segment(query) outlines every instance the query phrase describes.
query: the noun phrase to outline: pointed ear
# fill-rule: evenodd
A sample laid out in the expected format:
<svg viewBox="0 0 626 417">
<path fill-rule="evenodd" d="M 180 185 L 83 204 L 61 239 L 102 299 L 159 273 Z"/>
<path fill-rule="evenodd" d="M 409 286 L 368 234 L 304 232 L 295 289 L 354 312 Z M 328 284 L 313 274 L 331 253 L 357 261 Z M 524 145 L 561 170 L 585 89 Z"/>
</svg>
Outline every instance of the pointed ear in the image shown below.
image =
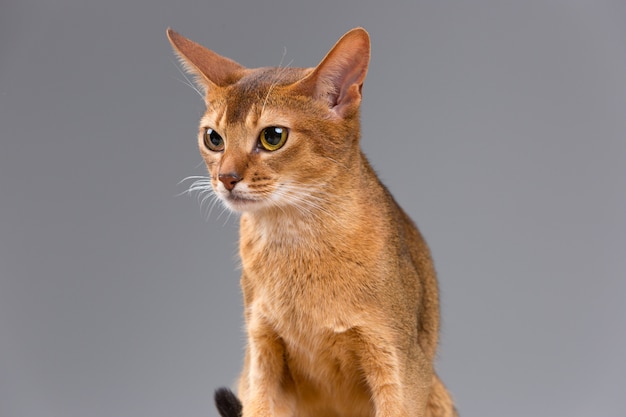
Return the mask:
<svg viewBox="0 0 626 417">
<path fill-rule="evenodd" d="M 228 58 L 222 56 L 182 36 L 170 28 L 167 28 L 167 34 L 168 38 L 174 50 L 184 67 L 186 71 L 196 76 L 196 80 L 206 92 L 212 87 L 216 86 L 221 87 L 231 84 L 239 80 L 243 75 L 245 68 L 236 62 Z"/>
<path fill-rule="evenodd" d="M 362 28 L 355 28 L 346 33 L 334 46 L 316 68 L 306 77 L 299 82 L 297 88 L 301 91 L 327 103 L 330 109 L 342 118 L 354 112 L 360 103 L 362 86 L 366 76 L 370 57 L 370 41 L 368 33 Z"/>
</svg>

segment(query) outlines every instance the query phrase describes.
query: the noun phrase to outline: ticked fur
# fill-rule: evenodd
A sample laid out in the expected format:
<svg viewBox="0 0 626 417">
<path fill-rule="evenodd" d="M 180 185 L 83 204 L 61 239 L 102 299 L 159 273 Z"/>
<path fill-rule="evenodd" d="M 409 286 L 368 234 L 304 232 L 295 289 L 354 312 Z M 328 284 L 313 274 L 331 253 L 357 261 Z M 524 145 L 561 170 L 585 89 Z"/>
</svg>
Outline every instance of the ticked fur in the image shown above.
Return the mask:
<svg viewBox="0 0 626 417">
<path fill-rule="evenodd" d="M 369 35 L 359 27 L 346 33 L 315 68 L 270 68 L 248 69 L 169 30 L 168 37 L 186 69 L 195 75 L 205 95 L 207 109 L 200 123 L 199 144 L 215 194 L 228 208 L 241 213 L 240 250 L 243 271 L 241 279 L 248 343 L 238 391 L 243 409 L 237 408 L 237 398 L 223 392 L 216 399 L 222 415 L 241 412 L 244 417 L 303 417 L 326 416 L 383 417 L 456 416 L 450 396 L 433 370 L 439 330 L 439 306 L 437 284 L 430 252 L 419 231 L 381 183 L 360 149 L 359 107 L 370 54 Z M 289 135 L 277 150 L 268 151 L 261 138 L 266 129 L 276 127 Z"/>
</svg>

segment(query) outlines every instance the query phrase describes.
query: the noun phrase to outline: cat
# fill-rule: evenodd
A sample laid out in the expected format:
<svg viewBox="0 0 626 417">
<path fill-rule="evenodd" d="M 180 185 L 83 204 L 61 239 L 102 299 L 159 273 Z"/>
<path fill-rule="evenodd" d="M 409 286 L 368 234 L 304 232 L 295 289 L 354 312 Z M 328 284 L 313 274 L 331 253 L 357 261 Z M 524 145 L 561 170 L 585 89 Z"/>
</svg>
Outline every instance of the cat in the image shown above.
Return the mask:
<svg viewBox="0 0 626 417">
<path fill-rule="evenodd" d="M 240 213 L 240 235 L 241 281 L 247 337 L 245 359 L 238 385 L 239 399 L 229 390 L 217 390 L 216 401 L 222 417 L 336 417 L 445 417 L 457 415 L 451 397 L 434 370 L 439 328 L 438 286 L 430 251 L 417 228 L 378 178 L 360 148 L 360 102 L 370 57 L 370 38 L 363 28 L 355 28 L 345 34 L 315 68 L 247 68 L 168 29 L 167 35 L 184 68 L 195 77 L 206 103 L 206 113 L 201 117 L 198 139 L 200 151 L 208 169 L 211 190 L 228 209 Z M 393 138 L 385 138 L 384 147 L 393 143 Z"/>
</svg>

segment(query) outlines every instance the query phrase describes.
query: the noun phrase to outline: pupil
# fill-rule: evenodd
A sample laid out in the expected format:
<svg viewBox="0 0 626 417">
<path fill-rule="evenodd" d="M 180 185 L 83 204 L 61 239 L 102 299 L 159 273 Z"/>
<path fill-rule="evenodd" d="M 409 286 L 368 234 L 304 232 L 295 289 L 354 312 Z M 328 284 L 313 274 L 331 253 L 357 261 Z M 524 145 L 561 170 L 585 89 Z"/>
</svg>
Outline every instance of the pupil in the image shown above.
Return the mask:
<svg viewBox="0 0 626 417">
<path fill-rule="evenodd" d="M 211 130 L 209 134 L 209 136 L 211 143 L 215 146 L 219 146 L 221 143 L 221 137 L 213 130 Z"/>
<path fill-rule="evenodd" d="M 270 128 L 266 130 L 265 135 L 266 141 L 271 145 L 277 145 L 280 143 L 283 129 L 279 128 Z"/>
</svg>

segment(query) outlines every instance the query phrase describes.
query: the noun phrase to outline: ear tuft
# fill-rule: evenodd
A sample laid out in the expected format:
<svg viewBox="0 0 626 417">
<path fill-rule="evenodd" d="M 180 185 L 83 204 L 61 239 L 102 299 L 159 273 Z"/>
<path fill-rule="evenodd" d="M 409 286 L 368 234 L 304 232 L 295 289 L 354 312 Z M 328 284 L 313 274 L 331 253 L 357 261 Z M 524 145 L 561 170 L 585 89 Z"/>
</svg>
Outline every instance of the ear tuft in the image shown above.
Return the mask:
<svg viewBox="0 0 626 417">
<path fill-rule="evenodd" d="M 245 68 L 236 62 L 228 58 L 222 56 L 190 40 L 179 34 L 170 28 L 167 28 L 167 34 L 168 38 L 174 50 L 184 67 L 186 71 L 196 76 L 198 81 L 205 90 L 209 89 L 213 86 L 217 86 L 222 87 L 233 83 L 240 79 L 243 75 Z"/>
<path fill-rule="evenodd" d="M 318 99 L 325 101 L 331 110 L 341 117 L 345 117 L 356 109 L 360 103 L 362 86 L 366 76 L 370 57 L 370 39 L 368 33 L 362 28 L 354 28 L 341 37 L 316 68 L 305 78 L 299 82 L 299 88 Z"/>
</svg>

